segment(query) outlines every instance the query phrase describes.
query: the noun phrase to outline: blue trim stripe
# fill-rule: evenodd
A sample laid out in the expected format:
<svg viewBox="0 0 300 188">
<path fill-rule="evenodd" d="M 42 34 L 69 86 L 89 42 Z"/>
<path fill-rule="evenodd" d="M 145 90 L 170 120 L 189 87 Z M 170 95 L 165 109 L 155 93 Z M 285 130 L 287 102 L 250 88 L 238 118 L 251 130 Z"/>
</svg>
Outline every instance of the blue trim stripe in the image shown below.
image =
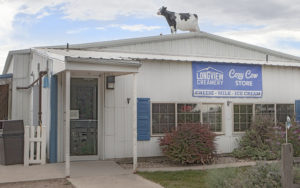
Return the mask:
<svg viewBox="0 0 300 188">
<path fill-rule="evenodd" d="M 43 88 L 49 88 L 49 79 L 47 75 L 46 75 L 43 80 Z"/>
<path fill-rule="evenodd" d="M 296 122 L 300 122 L 300 100 L 296 100 L 295 103 L 295 108 L 296 118 Z"/>
<path fill-rule="evenodd" d="M 57 161 L 57 94 L 57 76 L 52 76 L 51 79 L 51 89 L 50 94 L 51 118 L 50 129 L 49 154 L 49 159 L 50 163 L 56 163 Z"/>
<path fill-rule="evenodd" d="M 0 79 L 5 79 L 14 77 L 13 76 L 13 74 L 3 74 L 5 75 L 0 75 Z"/>
</svg>

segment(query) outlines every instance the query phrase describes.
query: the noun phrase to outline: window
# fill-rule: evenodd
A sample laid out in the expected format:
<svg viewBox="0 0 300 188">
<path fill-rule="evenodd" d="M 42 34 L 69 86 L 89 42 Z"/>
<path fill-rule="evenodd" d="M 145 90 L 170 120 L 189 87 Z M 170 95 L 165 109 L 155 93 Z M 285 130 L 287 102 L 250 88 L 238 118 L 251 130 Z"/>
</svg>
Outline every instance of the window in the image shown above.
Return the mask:
<svg viewBox="0 0 300 188">
<path fill-rule="evenodd" d="M 210 129 L 215 132 L 222 132 L 222 104 L 212 104 L 190 103 L 152 103 L 152 135 L 160 135 L 165 133 L 170 132 L 174 129 L 183 124 L 198 124 L 202 122 L 210 125 Z M 177 118 L 177 123 L 176 120 L 176 116 Z"/>
<path fill-rule="evenodd" d="M 274 118 L 275 110 L 274 104 L 256 104 L 255 107 L 255 115 L 268 115 Z"/>
<path fill-rule="evenodd" d="M 277 104 L 276 107 L 276 115 L 277 123 L 283 123 L 283 125 L 286 121 L 287 116 L 289 116 L 291 119 L 292 121 L 294 118 L 294 104 Z"/>
<path fill-rule="evenodd" d="M 200 105 L 198 104 L 177 104 L 177 125 L 179 126 L 182 124 L 199 124 L 201 121 L 201 114 Z"/>
<path fill-rule="evenodd" d="M 253 105 L 251 104 L 235 104 L 234 107 L 234 131 L 237 132 L 241 132 L 245 131 L 249 129 L 252 122 L 253 114 Z"/>
<path fill-rule="evenodd" d="M 162 134 L 167 132 L 171 132 L 171 130 L 175 128 L 175 104 L 165 103 L 157 104 L 159 103 L 153 103 L 152 106 L 152 134 Z"/>
<path fill-rule="evenodd" d="M 277 125 L 279 123 L 284 124 L 286 121 L 286 117 L 289 116 L 293 121 L 295 117 L 294 106 L 294 104 L 255 104 L 255 115 L 265 115 L 269 116 L 275 120 L 275 116 L 277 121 L 276 120 Z M 247 130 L 250 126 L 252 121 L 255 117 L 253 115 L 252 104 L 234 104 L 234 132 L 242 132 Z M 276 109 L 276 114 L 275 111 L 275 107 Z"/>
<path fill-rule="evenodd" d="M 203 104 L 201 110 L 202 108 L 203 123 L 208 123 L 210 126 L 210 130 L 216 132 L 221 132 L 222 128 L 222 105 L 218 104 Z"/>
</svg>

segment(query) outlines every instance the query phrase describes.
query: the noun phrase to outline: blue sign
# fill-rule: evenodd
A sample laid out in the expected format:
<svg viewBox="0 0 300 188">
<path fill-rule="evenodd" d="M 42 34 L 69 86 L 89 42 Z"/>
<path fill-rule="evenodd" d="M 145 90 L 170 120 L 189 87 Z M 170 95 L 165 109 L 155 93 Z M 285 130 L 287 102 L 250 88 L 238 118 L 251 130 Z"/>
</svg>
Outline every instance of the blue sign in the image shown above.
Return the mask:
<svg viewBox="0 0 300 188">
<path fill-rule="evenodd" d="M 237 97 L 258 98 L 262 97 L 262 71 L 260 65 L 231 64 L 227 63 L 196 62 L 192 62 L 193 86 L 193 97 Z"/>
</svg>

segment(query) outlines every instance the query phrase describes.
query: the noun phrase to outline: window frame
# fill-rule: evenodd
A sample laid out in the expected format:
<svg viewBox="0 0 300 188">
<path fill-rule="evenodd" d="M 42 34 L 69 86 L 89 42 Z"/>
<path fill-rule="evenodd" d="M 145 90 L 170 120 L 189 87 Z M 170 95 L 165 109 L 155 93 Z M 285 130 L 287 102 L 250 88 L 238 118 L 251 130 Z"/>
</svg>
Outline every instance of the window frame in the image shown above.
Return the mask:
<svg viewBox="0 0 300 188">
<path fill-rule="evenodd" d="M 154 134 L 153 135 L 153 131 L 152 130 L 153 130 L 152 117 L 152 105 L 155 104 L 174 104 L 175 106 L 175 129 L 177 129 L 177 117 L 176 115 L 177 107 L 176 103 L 170 102 L 154 102 L 150 101 L 150 132 L 151 130 L 150 134 L 150 137 L 160 137 L 165 135 L 164 133 Z"/>
<path fill-rule="evenodd" d="M 222 109 L 221 115 L 222 119 L 221 126 L 221 132 L 213 132 L 216 134 L 219 136 L 219 135 L 223 135 L 225 134 L 224 125 L 225 121 L 224 112 L 224 107 L 225 103 L 223 102 L 197 102 L 185 101 L 181 102 L 167 101 L 162 102 L 158 101 L 150 101 L 150 137 L 161 137 L 165 135 L 164 133 L 158 134 L 153 134 L 152 129 L 153 129 L 152 120 L 152 105 L 155 104 L 174 104 L 175 106 L 175 128 L 176 130 L 178 126 L 177 109 L 177 105 L 180 104 L 199 104 L 200 106 L 201 111 L 200 116 L 200 123 L 203 123 L 202 106 L 203 105 L 207 104 L 208 105 L 214 104 L 219 105 L 217 104 L 221 105 L 221 111 Z"/>
<path fill-rule="evenodd" d="M 221 121 L 222 119 L 221 124 L 221 131 L 216 131 L 218 132 L 211 131 L 218 135 L 222 135 L 225 134 L 224 125 L 225 122 L 223 121 L 225 120 L 224 113 L 224 103 L 208 103 L 204 102 L 206 103 L 201 103 L 201 123 L 203 123 L 203 114 L 202 114 L 203 112 L 202 105 L 221 105 Z"/>
<path fill-rule="evenodd" d="M 296 113 L 295 106 L 296 106 L 295 103 L 278 103 L 275 105 L 275 109 L 276 115 L 275 113 L 275 118 L 276 126 L 278 122 L 276 121 L 278 121 L 277 118 L 277 105 L 293 105 L 294 106 L 293 111 L 293 117 L 295 122 Z M 293 121 L 293 119 L 290 120 Z"/>
<path fill-rule="evenodd" d="M 178 123 L 178 115 L 183 114 L 181 115 L 185 115 L 185 118 L 187 114 L 191 112 L 187 112 L 178 113 L 178 105 L 194 105 L 192 104 L 200 105 L 200 112 L 196 113 L 193 113 L 192 111 L 192 114 L 200 114 L 200 118 L 199 121 L 200 119 L 199 123 L 202 123 L 202 103 L 175 103 L 176 107 L 175 116 L 176 114 L 176 126 L 175 128 L 179 127 L 178 126 L 178 124 L 182 124 L 183 123 Z M 190 124 L 198 124 L 196 123 L 187 123 Z"/>
<path fill-rule="evenodd" d="M 255 120 L 256 113 L 255 112 L 255 105 L 274 105 L 274 122 L 276 127 L 277 125 L 277 105 L 281 105 L 283 104 L 290 105 L 294 105 L 294 117 L 295 115 L 295 103 L 261 103 L 257 102 L 257 103 L 233 103 L 232 108 L 232 128 L 233 132 L 231 133 L 236 134 L 243 134 L 246 132 L 244 131 L 237 131 L 239 132 L 234 131 L 234 105 L 249 105 L 251 104 L 252 106 L 253 119 L 251 120 Z"/>
<path fill-rule="evenodd" d="M 233 134 L 243 134 L 246 132 L 244 131 L 234 131 L 234 114 L 235 116 L 234 109 L 234 105 L 252 105 L 252 121 L 253 121 L 255 117 L 255 112 L 254 114 L 255 108 L 255 103 L 233 103 L 232 108 L 232 117 L 231 115 L 232 119 L 232 126 Z M 259 102 L 258 104 L 260 104 Z"/>
</svg>

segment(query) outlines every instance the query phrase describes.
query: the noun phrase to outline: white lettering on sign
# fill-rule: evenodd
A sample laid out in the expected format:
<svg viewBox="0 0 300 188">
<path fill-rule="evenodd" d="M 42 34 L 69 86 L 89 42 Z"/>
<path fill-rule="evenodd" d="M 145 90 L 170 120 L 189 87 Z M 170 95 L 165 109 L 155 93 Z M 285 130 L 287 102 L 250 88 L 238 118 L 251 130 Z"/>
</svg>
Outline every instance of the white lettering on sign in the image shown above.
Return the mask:
<svg viewBox="0 0 300 188">
<path fill-rule="evenodd" d="M 193 97 L 222 97 L 251 98 L 261 98 L 263 94 L 262 87 L 262 67 L 259 65 L 252 65 L 230 64 L 226 63 L 206 62 L 192 62 L 193 93 Z"/>
<path fill-rule="evenodd" d="M 258 74 L 255 74 L 250 71 L 252 70 L 247 70 L 245 74 L 245 78 L 248 79 L 256 79 L 258 76 Z"/>
<path fill-rule="evenodd" d="M 258 78 L 258 74 L 256 72 L 256 74 L 251 72 L 251 70 L 246 70 L 245 73 L 241 72 L 236 72 L 235 69 L 231 69 L 229 72 L 229 76 L 231 79 L 235 78 L 239 80 L 243 80 L 244 78 L 249 79 L 254 79 Z"/>
<path fill-rule="evenodd" d="M 244 73 L 238 73 L 234 70 L 236 69 L 231 69 L 229 72 L 229 76 L 231 79 L 235 78 L 241 80 L 243 80 L 244 76 Z"/>
<path fill-rule="evenodd" d="M 247 91 L 229 90 L 200 90 L 196 89 L 195 91 L 194 89 L 194 96 L 201 97 L 236 97 L 261 97 L 262 95 L 262 91 Z"/>
<path fill-rule="evenodd" d="M 223 72 L 218 70 L 211 67 L 207 67 L 207 68 L 200 70 L 196 73 L 197 85 L 223 85 L 223 81 L 224 77 Z"/>
<path fill-rule="evenodd" d="M 236 72 L 236 70 L 235 69 L 231 69 L 229 72 L 229 78 L 234 79 L 238 79 L 235 81 L 235 85 L 238 86 L 253 86 L 253 81 L 244 81 L 244 77 L 246 79 L 254 79 L 258 78 L 258 74 L 256 73 L 252 73 L 252 71 L 251 70 L 247 70 L 244 72 Z"/>
<path fill-rule="evenodd" d="M 238 80 L 236 81 L 235 82 L 236 86 L 253 86 L 253 82 L 251 81 L 242 81 Z"/>
<path fill-rule="evenodd" d="M 207 72 L 199 72 L 197 75 L 197 79 L 209 79 L 207 80 L 211 79 L 218 80 L 223 80 L 223 74 L 221 74 L 217 72 L 205 71 Z"/>
</svg>

